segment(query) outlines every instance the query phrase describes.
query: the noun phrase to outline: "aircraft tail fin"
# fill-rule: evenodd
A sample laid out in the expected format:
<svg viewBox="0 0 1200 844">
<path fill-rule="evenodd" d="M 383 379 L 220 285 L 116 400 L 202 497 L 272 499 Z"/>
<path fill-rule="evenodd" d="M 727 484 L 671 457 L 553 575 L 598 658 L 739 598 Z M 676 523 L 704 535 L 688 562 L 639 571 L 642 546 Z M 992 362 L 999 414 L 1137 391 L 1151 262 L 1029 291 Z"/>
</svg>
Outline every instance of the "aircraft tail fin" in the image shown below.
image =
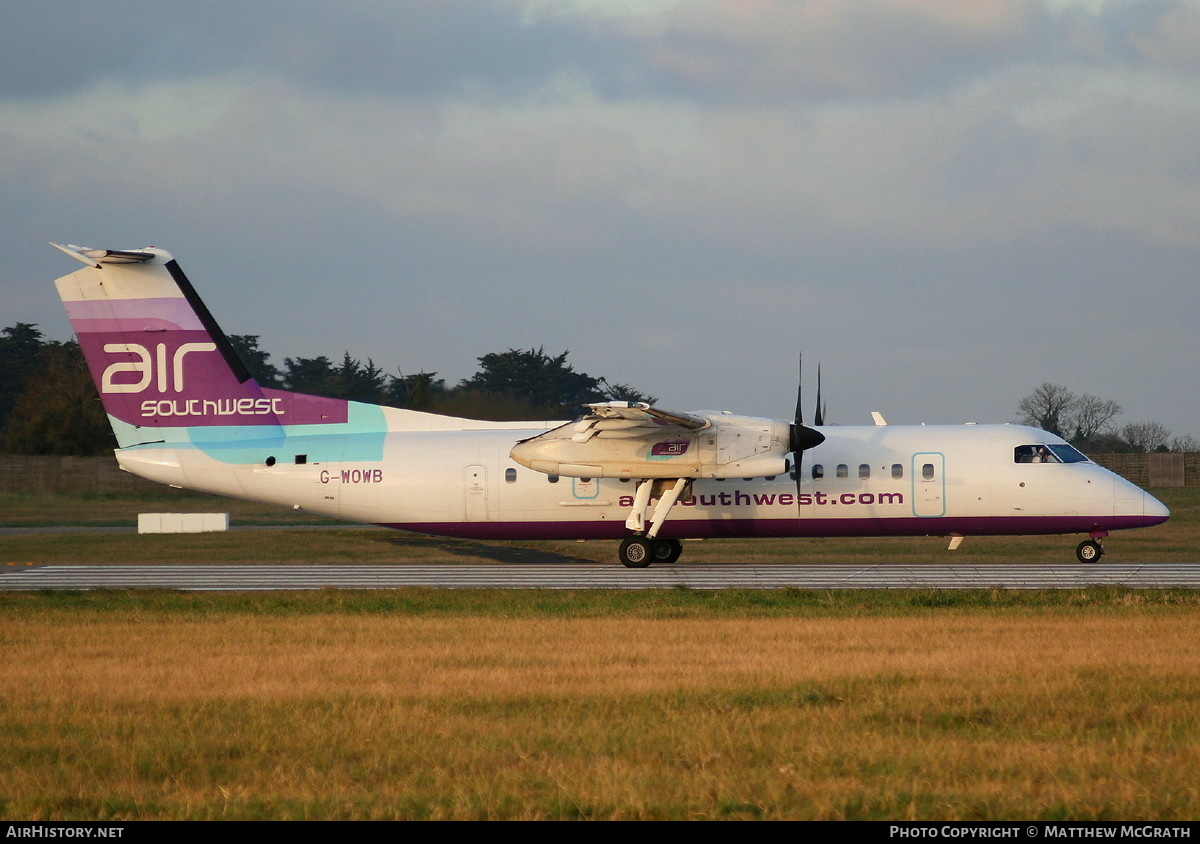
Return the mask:
<svg viewBox="0 0 1200 844">
<path fill-rule="evenodd" d="M 277 426 L 346 422 L 346 402 L 263 388 L 254 380 L 172 256 L 156 247 L 137 250 L 95 250 L 52 244 L 87 266 L 55 281 L 121 448 L 170 439 L 173 431 L 223 427 L 242 428 L 247 436 L 263 435 Z"/>
</svg>

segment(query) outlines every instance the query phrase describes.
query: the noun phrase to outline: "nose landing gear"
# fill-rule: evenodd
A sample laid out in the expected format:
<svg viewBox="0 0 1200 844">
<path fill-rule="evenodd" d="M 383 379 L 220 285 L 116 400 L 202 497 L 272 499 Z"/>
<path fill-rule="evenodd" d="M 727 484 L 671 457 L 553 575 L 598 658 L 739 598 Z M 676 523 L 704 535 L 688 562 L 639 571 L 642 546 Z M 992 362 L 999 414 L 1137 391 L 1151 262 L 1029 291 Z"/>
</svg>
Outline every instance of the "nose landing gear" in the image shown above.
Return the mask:
<svg viewBox="0 0 1200 844">
<path fill-rule="evenodd" d="M 1082 542 L 1076 547 L 1076 554 L 1077 558 L 1081 563 L 1088 564 L 1098 563 L 1104 553 L 1104 549 L 1098 540 L 1089 539 Z"/>
</svg>

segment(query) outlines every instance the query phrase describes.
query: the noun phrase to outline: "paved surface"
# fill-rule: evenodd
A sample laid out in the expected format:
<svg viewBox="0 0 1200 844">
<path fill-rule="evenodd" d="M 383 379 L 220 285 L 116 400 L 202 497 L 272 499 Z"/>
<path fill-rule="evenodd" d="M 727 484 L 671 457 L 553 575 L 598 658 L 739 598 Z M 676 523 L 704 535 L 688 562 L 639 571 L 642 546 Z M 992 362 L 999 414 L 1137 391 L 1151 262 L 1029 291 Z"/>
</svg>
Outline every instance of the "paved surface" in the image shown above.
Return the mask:
<svg viewBox="0 0 1200 844">
<path fill-rule="evenodd" d="M 953 565 L 811 565 L 673 564 L 633 570 L 614 564 L 573 563 L 512 564 L 280 565 L 124 565 L 16 566 L 0 568 L 0 590 L 69 590 L 149 588 L 197 591 L 300 590 L 312 589 L 382 589 L 406 587 L 450 588 L 633 589 L 685 587 L 692 589 L 750 588 L 859 589 L 919 588 L 959 589 L 1001 587 L 1012 589 L 1079 588 L 1096 585 L 1148 588 L 1177 587 L 1200 588 L 1200 563 L 1063 565 L 1001 564 Z"/>
</svg>

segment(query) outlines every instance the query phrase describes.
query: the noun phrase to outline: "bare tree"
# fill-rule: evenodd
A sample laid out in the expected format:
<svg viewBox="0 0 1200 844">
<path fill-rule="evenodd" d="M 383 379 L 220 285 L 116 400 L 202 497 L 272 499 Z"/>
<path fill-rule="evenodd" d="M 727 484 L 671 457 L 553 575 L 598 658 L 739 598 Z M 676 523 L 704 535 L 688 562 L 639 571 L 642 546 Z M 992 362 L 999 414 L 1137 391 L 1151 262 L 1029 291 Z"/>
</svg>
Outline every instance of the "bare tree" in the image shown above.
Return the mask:
<svg viewBox="0 0 1200 844">
<path fill-rule="evenodd" d="M 1146 421 L 1144 422 L 1130 423 L 1124 426 L 1121 431 L 1122 438 L 1135 453 L 1148 453 L 1167 448 L 1166 444 L 1171 432 L 1164 426 L 1156 422 Z"/>
<path fill-rule="evenodd" d="M 1071 410 L 1069 420 L 1064 420 L 1075 432 L 1073 440 L 1089 443 L 1105 430 L 1113 418 L 1123 412 L 1122 406 L 1114 400 L 1105 400 L 1090 394 L 1085 394 L 1077 398 Z"/>
<path fill-rule="evenodd" d="M 1078 400 L 1076 395 L 1063 385 L 1044 383 L 1032 393 L 1021 400 L 1018 407 L 1023 423 L 1042 429 L 1061 436 L 1069 414 Z"/>
<path fill-rule="evenodd" d="M 1175 452 L 1196 452 L 1200 451 L 1200 442 L 1194 435 L 1181 435 L 1173 438 L 1170 444 L 1170 451 Z"/>
</svg>

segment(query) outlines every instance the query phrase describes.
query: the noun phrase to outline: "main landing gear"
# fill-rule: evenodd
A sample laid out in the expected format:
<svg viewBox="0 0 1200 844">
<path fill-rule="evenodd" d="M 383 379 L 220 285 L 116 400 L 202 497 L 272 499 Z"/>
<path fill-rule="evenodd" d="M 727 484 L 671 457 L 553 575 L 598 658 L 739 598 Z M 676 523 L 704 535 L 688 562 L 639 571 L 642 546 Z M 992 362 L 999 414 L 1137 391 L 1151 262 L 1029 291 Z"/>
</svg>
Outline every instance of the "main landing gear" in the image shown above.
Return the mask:
<svg viewBox="0 0 1200 844">
<path fill-rule="evenodd" d="M 638 484 L 632 510 L 625 525 L 638 534 L 622 541 L 619 550 L 619 558 L 624 566 L 632 568 L 645 568 L 653 562 L 672 563 L 679 559 L 682 552 L 682 543 L 677 539 L 661 539 L 656 536 L 667 515 L 680 498 L 686 498 L 691 483 L 688 478 L 643 480 Z M 651 510 L 651 502 L 657 500 L 656 504 Z"/>
<path fill-rule="evenodd" d="M 624 566 L 632 568 L 646 568 L 653 562 L 672 563 L 678 560 L 682 552 L 682 544 L 680 540 L 672 538 L 658 538 L 652 539 L 636 536 L 623 540 L 619 549 L 619 558 Z"/>
</svg>

